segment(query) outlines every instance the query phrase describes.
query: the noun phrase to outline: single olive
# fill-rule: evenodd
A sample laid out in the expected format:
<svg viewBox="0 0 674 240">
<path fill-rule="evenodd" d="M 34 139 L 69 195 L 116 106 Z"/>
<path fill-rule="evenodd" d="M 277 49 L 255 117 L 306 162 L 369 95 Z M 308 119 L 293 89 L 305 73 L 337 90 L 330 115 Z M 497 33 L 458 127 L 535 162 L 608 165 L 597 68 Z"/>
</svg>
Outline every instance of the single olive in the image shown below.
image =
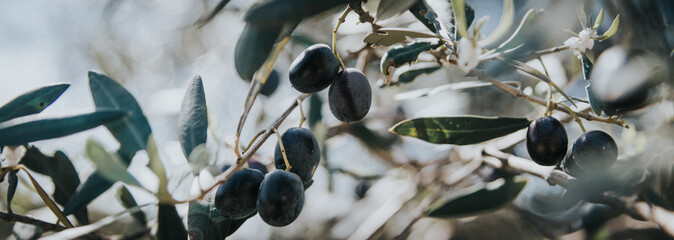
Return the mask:
<svg viewBox="0 0 674 240">
<path fill-rule="evenodd" d="M 249 168 L 258 170 L 264 174 L 267 174 L 268 172 L 267 166 L 256 160 L 252 158 L 250 159 L 249 159 L 247 163 Z"/>
<path fill-rule="evenodd" d="M 565 156 L 568 146 L 568 137 L 563 124 L 553 117 L 547 116 L 534 120 L 530 125 L 527 132 L 526 143 L 527 149 L 530 156 L 538 165 L 549 166 L 557 165 Z"/>
<path fill-rule="evenodd" d="M 316 93 L 330 86 L 334 78 L 338 74 L 340 67 L 339 62 L 328 45 L 322 44 L 315 44 L 304 50 L 291 64 L 289 70 L 289 80 L 293 87 L 300 92 L 305 93 Z"/>
<path fill-rule="evenodd" d="M 370 108 L 372 100 L 372 91 L 369 83 L 365 75 L 360 70 L 353 68 L 348 68 L 337 75 L 329 90 L 329 106 L 332 113 L 338 120 L 345 122 L 353 122 L 363 119 L 367 114 Z"/>
<path fill-rule="evenodd" d="M 297 219 L 303 207 L 304 201 L 304 188 L 301 179 L 296 174 L 289 172 L 280 170 L 276 170 L 266 175 L 259 189 L 257 201 L 257 210 L 262 220 L 270 225 L 279 227 L 288 225 Z"/>
<path fill-rule="evenodd" d="M 245 168 L 236 172 L 228 179 L 226 183 L 218 187 L 214 201 L 216 209 L 218 209 L 222 216 L 228 219 L 242 219 L 254 213 L 256 209 L 256 202 L 260 185 L 264 178 L 264 174 L 259 171 L 254 169 Z"/>
<path fill-rule="evenodd" d="M 296 174 L 301 178 L 303 183 L 307 183 L 312 177 L 320 161 L 321 154 L 319 145 L 316 139 L 309 129 L 294 127 L 289 129 L 283 134 L 281 138 L 283 142 L 286 156 L 291 167 L 290 171 Z M 274 157 L 275 168 L 282 170 L 286 169 L 285 162 L 279 145 L 277 142 Z"/>
<path fill-rule="evenodd" d="M 612 167 L 616 162 L 618 155 L 618 148 L 616 143 L 610 135 L 602 131 L 594 130 L 596 131 L 590 131 L 583 134 L 577 139 L 573 145 L 571 154 L 573 159 L 577 166 L 583 169 L 592 171 L 597 170 L 606 170 Z"/>
<path fill-rule="evenodd" d="M 265 96 L 269 96 L 273 94 L 278 87 L 280 82 L 280 75 L 276 69 L 273 69 L 269 75 L 265 83 L 262 87 L 259 93 Z"/>
</svg>

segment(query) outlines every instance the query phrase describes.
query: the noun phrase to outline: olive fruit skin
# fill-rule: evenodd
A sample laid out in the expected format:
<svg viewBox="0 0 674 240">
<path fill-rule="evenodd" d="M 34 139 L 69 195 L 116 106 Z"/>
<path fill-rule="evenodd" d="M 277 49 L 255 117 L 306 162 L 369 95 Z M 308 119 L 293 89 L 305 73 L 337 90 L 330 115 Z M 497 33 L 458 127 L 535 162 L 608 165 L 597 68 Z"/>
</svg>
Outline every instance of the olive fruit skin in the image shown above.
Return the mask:
<svg viewBox="0 0 674 240">
<path fill-rule="evenodd" d="M 257 201 L 257 210 L 262 220 L 272 226 L 280 227 L 288 225 L 297 219 L 303 207 L 304 201 L 304 188 L 301 179 L 296 174 L 289 172 L 280 170 L 276 170 L 266 175 L 259 189 Z"/>
<path fill-rule="evenodd" d="M 289 80 L 293 87 L 298 91 L 304 93 L 316 93 L 330 86 L 335 76 L 339 73 L 340 65 L 338 60 L 330 48 L 324 44 L 315 44 L 304 50 L 291 64 L 289 70 Z"/>
<path fill-rule="evenodd" d="M 245 218 L 255 212 L 256 208 L 256 200 L 258 196 L 258 190 L 265 176 L 259 171 L 254 169 L 244 168 L 232 175 L 225 184 L 220 185 L 217 190 L 214 202 L 216 207 L 224 218 L 235 220 Z"/>
<path fill-rule="evenodd" d="M 618 148 L 616 143 L 610 135 L 602 131 L 594 130 L 596 131 L 590 131 L 583 134 L 574 142 L 571 153 L 571 157 L 578 167 L 584 170 L 606 170 L 612 167 L 616 162 L 618 155 Z"/>
<path fill-rule="evenodd" d="M 563 124 L 553 117 L 547 116 L 532 121 L 527 131 L 526 144 L 529 155 L 537 164 L 545 166 L 553 166 L 557 164 L 565 157 L 568 146 L 568 137 Z"/>
<path fill-rule="evenodd" d="M 303 183 L 307 183 L 313 176 L 315 170 L 319 164 L 321 155 L 319 145 L 316 139 L 309 129 L 296 127 L 294 127 L 287 130 L 281 137 L 284 147 L 286 155 L 291 166 L 290 172 L 297 174 L 299 176 Z M 282 170 L 286 169 L 286 167 L 280 147 L 281 146 L 277 143 L 274 156 L 274 163 L 276 168 Z"/>
<path fill-rule="evenodd" d="M 280 82 L 280 75 L 277 70 L 273 69 L 269 75 L 265 83 L 262 87 L 259 93 L 265 96 L 269 96 L 273 94 L 278 87 Z"/>
<path fill-rule="evenodd" d="M 372 91 L 369 83 L 365 75 L 360 70 L 353 68 L 348 68 L 338 74 L 329 90 L 329 106 L 332 113 L 336 118 L 343 122 L 353 122 L 363 119 L 367 114 L 370 108 L 372 100 Z"/>
<path fill-rule="evenodd" d="M 239 76 L 244 80 L 251 81 L 255 73 L 263 64 L 271 52 L 275 43 L 281 32 L 283 26 L 263 26 L 252 24 L 246 24 L 243 31 L 238 40 L 235 49 L 235 57 L 234 61 L 236 70 Z"/>
</svg>

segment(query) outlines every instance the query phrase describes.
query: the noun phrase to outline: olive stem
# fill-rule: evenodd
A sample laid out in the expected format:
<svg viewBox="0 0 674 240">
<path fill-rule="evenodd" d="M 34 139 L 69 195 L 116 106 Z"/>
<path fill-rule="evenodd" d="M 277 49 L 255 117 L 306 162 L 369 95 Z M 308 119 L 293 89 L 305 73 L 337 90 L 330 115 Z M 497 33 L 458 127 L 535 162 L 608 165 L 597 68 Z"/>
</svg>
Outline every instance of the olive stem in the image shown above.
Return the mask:
<svg viewBox="0 0 674 240">
<path fill-rule="evenodd" d="M 548 85 L 548 96 L 547 94 L 548 99 L 548 103 L 547 103 L 545 116 L 551 116 L 552 114 L 552 107 L 551 109 L 552 103 L 553 91 L 553 87 L 549 82 Z M 546 67 L 540 55 L 539 57 L 537 58 L 541 64 L 547 77 L 550 78 L 550 76 Z"/>
<path fill-rule="evenodd" d="M 344 70 L 345 66 L 337 50 L 336 46 L 337 36 L 337 32 L 342 23 L 344 23 L 348 14 L 352 9 L 349 5 L 347 7 L 342 14 L 340 18 L 338 18 L 338 21 L 332 33 L 332 50 L 334 54 L 338 60 L 342 69 Z"/>
<path fill-rule="evenodd" d="M 255 135 L 250 141 L 248 145 L 244 148 L 244 154 L 247 151 L 250 146 L 254 143 L 257 138 L 266 132 L 266 129 L 264 129 L 262 130 Z"/>
<path fill-rule="evenodd" d="M 479 79 L 487 81 L 491 83 L 496 87 L 516 97 L 523 98 L 528 101 L 538 104 L 542 106 L 546 106 L 547 102 L 540 98 L 533 96 L 527 95 L 519 89 L 513 87 L 503 83 L 487 75 L 483 70 L 478 70 L 474 69 L 470 72 L 479 78 Z M 624 121 L 619 119 L 601 117 L 590 113 L 580 112 L 573 112 L 578 116 L 583 118 L 589 121 L 596 121 L 613 124 L 623 127 L 628 128 L 630 127 Z M 571 114 L 572 111 L 568 109 L 562 107 L 557 104 L 553 104 L 553 109 Z"/>
<path fill-rule="evenodd" d="M 287 158 L 286 153 L 283 142 L 282 143 L 282 138 L 277 129 L 275 128 L 274 127 L 274 132 L 276 135 L 278 139 L 278 143 L 280 147 L 281 152 L 283 157 L 284 162 L 286 166 L 285 171 L 290 171 L 292 167 L 291 166 Z"/>
<path fill-rule="evenodd" d="M 306 120 L 307 119 L 304 113 L 302 106 L 302 100 L 298 99 L 297 98 L 298 108 L 299 106 L 299 111 L 301 116 L 299 126 L 301 128 L 303 124 Z"/>
<path fill-rule="evenodd" d="M 575 112 L 570 109 L 570 107 L 562 103 L 558 104 L 558 105 L 563 107 L 568 110 L 567 112 L 571 115 L 578 124 L 583 132 L 584 134 L 586 131 L 586 130 L 583 125 L 581 120 L 575 113 Z"/>
</svg>

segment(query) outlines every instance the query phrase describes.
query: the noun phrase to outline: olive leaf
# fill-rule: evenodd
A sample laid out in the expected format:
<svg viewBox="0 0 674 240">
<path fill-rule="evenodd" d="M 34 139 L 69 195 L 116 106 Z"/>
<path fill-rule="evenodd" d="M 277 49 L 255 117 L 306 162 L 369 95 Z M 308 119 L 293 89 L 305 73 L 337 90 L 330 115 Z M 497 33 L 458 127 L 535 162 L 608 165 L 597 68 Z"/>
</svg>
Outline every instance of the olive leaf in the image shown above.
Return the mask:
<svg viewBox="0 0 674 240">
<path fill-rule="evenodd" d="M 251 6 L 244 16 L 245 22 L 252 23 L 259 25 L 276 25 L 289 22 L 293 22 L 322 13 L 337 6 L 351 2 L 351 0 L 323 0 L 319 1 L 311 0 L 269 0 L 265 1 L 259 1 Z"/>
<path fill-rule="evenodd" d="M 188 158 L 195 147 L 206 142 L 207 138 L 208 123 L 208 119 L 206 101 L 203 84 L 201 77 L 197 75 L 192 81 L 183 99 L 178 119 L 179 127 L 179 138 L 185 158 Z"/>
<path fill-rule="evenodd" d="M 9 185 L 7 191 L 7 210 L 9 214 L 13 213 L 11 206 L 12 201 L 18 185 L 18 178 L 16 174 L 17 174 L 18 170 L 13 170 L 8 173 L 8 183 Z"/>
<path fill-rule="evenodd" d="M 130 209 L 138 206 L 136 200 L 126 187 L 127 186 L 121 186 L 121 188 L 119 188 L 117 192 L 117 196 L 120 201 L 120 202 L 126 209 Z M 131 214 L 131 216 L 143 226 L 147 225 L 147 222 L 145 213 L 141 211 L 139 211 Z"/>
<path fill-rule="evenodd" d="M 413 137 L 433 143 L 440 144 L 468 145 L 482 142 L 506 135 L 527 127 L 531 121 L 524 118 L 492 117 L 464 116 L 457 117 L 436 117 L 409 119 L 398 123 L 388 131 L 399 135 Z"/>
<path fill-rule="evenodd" d="M 168 180 L 165 169 L 164 165 L 159 157 L 159 154 L 157 146 L 151 134 L 148 141 L 147 151 L 149 159 L 148 167 L 157 175 L 159 182 L 157 197 L 160 203 L 169 202 L 175 202 L 168 190 Z"/>
<path fill-rule="evenodd" d="M 498 52 L 506 52 L 514 49 L 519 47 L 527 41 L 533 34 L 537 23 L 536 19 L 542 12 L 542 10 L 529 9 L 521 21 L 519 26 L 511 36 L 501 44 L 493 51 Z"/>
<path fill-rule="evenodd" d="M 132 176 L 128 172 L 119 155 L 115 153 L 108 153 L 99 143 L 92 139 L 89 139 L 86 144 L 86 152 L 88 157 L 96 166 L 97 172 L 110 181 L 114 182 L 119 181 L 131 185 L 141 187 L 140 183 Z"/>
<path fill-rule="evenodd" d="M 423 24 L 431 31 L 437 33 L 436 23 L 435 25 L 433 21 L 437 22 L 437 20 L 431 20 L 428 16 L 427 18 L 426 14 L 429 13 L 429 8 L 428 6 L 424 0 L 417 0 L 408 10 Z"/>
<path fill-rule="evenodd" d="M 93 128 L 103 124 L 113 122 L 122 118 L 128 114 L 126 112 L 115 110 L 98 110 L 94 112 L 71 116 L 52 118 L 48 118 L 31 121 L 26 121 L 10 123 L 0 126 L 0 146 L 15 145 L 20 145 L 36 141 L 61 137 L 69 135 Z"/>
<path fill-rule="evenodd" d="M 391 82 L 389 86 L 396 86 L 405 83 L 409 83 L 413 82 L 416 78 L 424 74 L 430 74 L 442 68 L 442 66 L 430 66 L 428 67 L 412 68 L 403 72 L 399 74 L 398 73 L 398 72 L 403 70 L 402 68 L 398 69 L 395 74 L 394 76 L 396 75 L 398 76 L 393 78 L 397 80 Z M 385 87 L 385 84 L 383 84 L 379 87 Z"/>
<path fill-rule="evenodd" d="M 53 103 L 70 85 L 63 83 L 61 84 L 55 84 L 42 87 L 25 93 L 17 97 L 1 107 L 0 108 L 0 122 L 2 122 L 16 118 L 33 114 L 39 113 Z"/>
<path fill-rule="evenodd" d="M 371 0 L 363 3 L 363 6 L 367 12 L 373 14 L 376 20 L 379 21 L 391 18 L 398 15 L 402 13 L 416 3 L 416 0 Z"/>
<path fill-rule="evenodd" d="M 203 199 L 201 202 L 193 201 L 189 203 L 189 207 L 187 219 L 189 234 L 192 240 L 218 240 L 226 238 L 235 232 L 247 220 L 257 214 L 256 212 L 242 219 L 233 220 L 224 218 L 215 207 L 213 201 L 213 193 Z"/>
<path fill-rule="evenodd" d="M 159 204 L 158 215 L 157 217 L 158 221 L 157 239 L 168 240 L 182 240 L 187 239 L 187 232 L 181 218 L 180 218 L 174 205 L 168 204 Z"/>
<path fill-rule="evenodd" d="M 441 45 L 440 43 L 424 42 L 415 42 L 408 45 L 403 45 L 397 46 L 391 49 L 384 54 L 381 59 L 380 66 L 380 70 L 384 75 L 388 75 L 391 73 L 389 71 L 391 67 L 398 67 L 403 65 L 415 62 L 420 54 L 425 51 L 437 48 Z"/>
<path fill-rule="evenodd" d="M 513 0 L 503 0 L 503 13 L 499 22 L 495 29 L 488 35 L 484 38 L 479 41 L 478 46 L 485 46 L 491 44 L 495 42 L 501 38 L 507 33 L 511 26 L 514 21 L 514 17 L 515 13 L 514 7 Z"/>
<path fill-rule="evenodd" d="M 462 190 L 451 194 L 433 203 L 426 212 L 426 216 L 437 218 L 457 218 L 474 216 L 488 212 L 497 210 L 509 203 L 516 198 L 528 182 L 525 180 L 510 179 L 506 180 L 501 179 L 482 186 L 474 187 Z"/>
<path fill-rule="evenodd" d="M 619 26 L 620 19 L 620 15 L 618 14 L 607 31 L 605 33 L 598 37 L 598 40 L 601 41 L 605 40 L 611 37 L 616 34 Z"/>
<path fill-rule="evenodd" d="M 389 46 L 406 41 L 407 38 L 437 38 L 437 36 L 431 34 L 413 31 L 405 29 L 399 28 L 380 28 L 376 33 L 372 33 L 366 36 L 363 41 L 371 44 L 377 46 Z"/>
</svg>

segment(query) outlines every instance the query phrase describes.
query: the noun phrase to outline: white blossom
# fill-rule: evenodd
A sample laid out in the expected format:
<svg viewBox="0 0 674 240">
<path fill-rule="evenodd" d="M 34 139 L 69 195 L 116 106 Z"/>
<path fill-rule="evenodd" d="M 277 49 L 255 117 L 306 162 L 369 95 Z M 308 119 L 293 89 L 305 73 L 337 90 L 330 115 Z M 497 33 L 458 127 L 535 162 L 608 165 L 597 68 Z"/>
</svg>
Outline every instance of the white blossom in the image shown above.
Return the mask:
<svg viewBox="0 0 674 240">
<path fill-rule="evenodd" d="M 596 37 L 596 32 L 590 29 L 583 29 L 578 35 L 578 37 L 572 37 L 568 39 L 563 43 L 568 46 L 572 49 L 574 54 L 580 58 L 582 53 L 583 53 L 587 50 L 591 50 L 594 45 L 594 37 Z"/>
<path fill-rule="evenodd" d="M 2 163 L 3 167 L 12 167 L 18 165 L 19 162 L 26 152 L 26 148 L 22 145 L 18 145 L 20 146 L 5 146 L 3 149 L 2 156 L 0 156 L 3 160 Z"/>
<path fill-rule="evenodd" d="M 479 63 L 479 57 L 481 53 L 481 48 L 477 47 L 475 42 L 467 38 L 463 38 L 459 40 L 457 52 L 458 50 L 457 66 L 463 71 L 467 73 L 476 67 Z"/>
</svg>

